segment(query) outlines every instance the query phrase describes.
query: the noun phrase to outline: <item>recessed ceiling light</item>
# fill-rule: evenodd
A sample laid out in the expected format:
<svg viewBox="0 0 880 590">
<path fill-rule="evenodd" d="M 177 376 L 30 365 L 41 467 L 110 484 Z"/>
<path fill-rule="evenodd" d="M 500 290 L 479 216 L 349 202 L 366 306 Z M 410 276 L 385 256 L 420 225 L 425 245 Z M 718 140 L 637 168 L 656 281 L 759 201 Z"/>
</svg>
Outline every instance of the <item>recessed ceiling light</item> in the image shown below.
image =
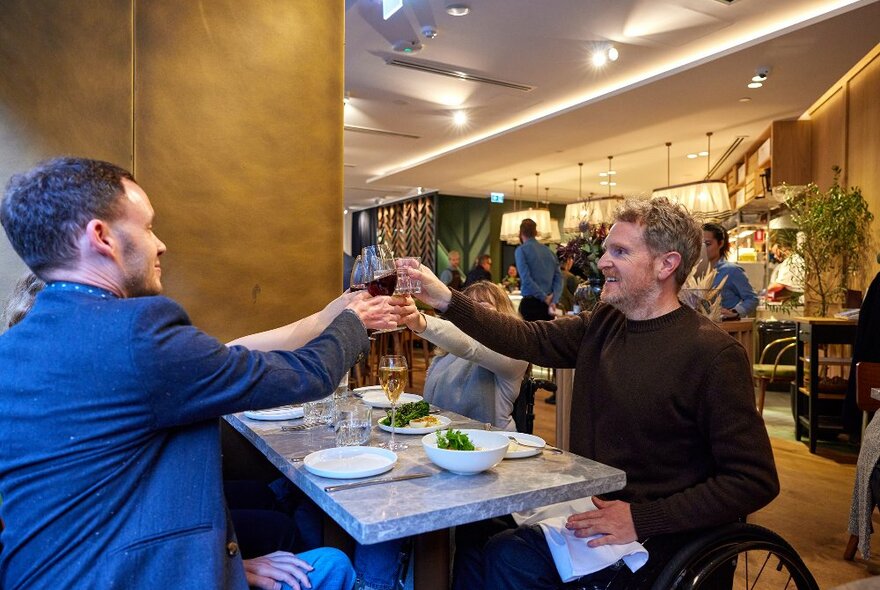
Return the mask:
<svg viewBox="0 0 880 590">
<path fill-rule="evenodd" d="M 457 17 L 466 16 L 470 11 L 470 6 L 463 4 L 451 4 L 446 6 L 446 10 L 447 14 Z"/>
<path fill-rule="evenodd" d="M 456 125 L 461 126 L 466 124 L 468 120 L 467 112 L 463 111 L 455 111 L 453 115 L 453 123 Z"/>
<path fill-rule="evenodd" d="M 599 175 L 600 177 L 604 177 L 614 175 L 616 174 L 616 171 L 612 170 L 610 170 L 608 171 L 600 172 Z"/>
<path fill-rule="evenodd" d="M 760 82 L 750 82 L 747 86 L 748 88 L 753 89 L 761 88 L 764 85 Z"/>
<path fill-rule="evenodd" d="M 343 212 L 344 215 L 347 215 L 349 211 L 346 207 Z"/>
<path fill-rule="evenodd" d="M 689 159 L 696 159 L 698 156 L 698 154 L 694 153 L 690 153 L 685 156 Z"/>
<path fill-rule="evenodd" d="M 607 50 L 608 59 L 613 62 L 613 61 L 617 61 L 617 60 L 619 56 L 619 52 L 616 48 L 612 46 Z"/>
<path fill-rule="evenodd" d="M 606 54 L 604 50 L 600 50 L 594 52 L 591 57 L 591 61 L 594 67 L 601 67 L 606 64 L 608 59 Z"/>
<path fill-rule="evenodd" d="M 615 182 L 601 181 L 599 184 L 602 186 L 615 186 L 618 184 Z"/>
<path fill-rule="evenodd" d="M 707 157 L 709 154 L 709 152 L 707 151 L 701 151 L 696 154 L 700 157 Z"/>
<path fill-rule="evenodd" d="M 738 99 L 739 102 L 744 103 L 750 102 L 752 99 L 749 97 L 742 97 Z"/>
</svg>

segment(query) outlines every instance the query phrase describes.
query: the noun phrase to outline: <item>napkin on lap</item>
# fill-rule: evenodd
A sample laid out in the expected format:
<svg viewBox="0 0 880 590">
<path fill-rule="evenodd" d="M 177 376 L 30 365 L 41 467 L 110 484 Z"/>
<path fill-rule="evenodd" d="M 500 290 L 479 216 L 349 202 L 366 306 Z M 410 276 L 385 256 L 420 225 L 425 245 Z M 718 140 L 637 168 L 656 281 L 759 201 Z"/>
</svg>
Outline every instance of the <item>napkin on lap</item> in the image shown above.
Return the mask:
<svg viewBox="0 0 880 590">
<path fill-rule="evenodd" d="M 637 542 L 589 547 L 586 542 L 599 536 L 595 535 L 587 538 L 579 538 L 571 531 L 566 528 L 567 516 L 557 516 L 538 522 L 544 534 L 559 574 L 563 582 L 569 582 L 591 573 L 604 569 L 622 559 L 633 573 L 648 561 L 648 553 L 644 546 Z"/>
</svg>

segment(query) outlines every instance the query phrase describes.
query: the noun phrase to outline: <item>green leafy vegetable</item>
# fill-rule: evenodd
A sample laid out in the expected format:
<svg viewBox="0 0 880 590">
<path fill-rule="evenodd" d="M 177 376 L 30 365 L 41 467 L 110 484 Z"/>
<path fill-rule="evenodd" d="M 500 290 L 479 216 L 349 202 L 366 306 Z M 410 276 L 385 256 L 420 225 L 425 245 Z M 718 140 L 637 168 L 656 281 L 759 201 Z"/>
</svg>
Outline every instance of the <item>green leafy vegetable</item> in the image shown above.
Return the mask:
<svg viewBox="0 0 880 590">
<path fill-rule="evenodd" d="M 412 420 L 424 417 L 428 415 L 430 410 L 430 406 L 428 402 L 421 400 L 421 401 L 402 404 L 396 408 L 394 424 L 395 427 L 406 427 L 408 423 Z M 386 417 L 382 418 L 381 422 L 387 426 L 391 424 L 391 409 L 386 409 Z"/>
<path fill-rule="evenodd" d="M 445 437 L 440 431 L 436 432 L 438 448 L 453 450 L 460 450 L 464 451 L 471 450 L 475 450 L 475 447 L 466 434 L 456 430 L 450 429 L 446 431 Z"/>
</svg>

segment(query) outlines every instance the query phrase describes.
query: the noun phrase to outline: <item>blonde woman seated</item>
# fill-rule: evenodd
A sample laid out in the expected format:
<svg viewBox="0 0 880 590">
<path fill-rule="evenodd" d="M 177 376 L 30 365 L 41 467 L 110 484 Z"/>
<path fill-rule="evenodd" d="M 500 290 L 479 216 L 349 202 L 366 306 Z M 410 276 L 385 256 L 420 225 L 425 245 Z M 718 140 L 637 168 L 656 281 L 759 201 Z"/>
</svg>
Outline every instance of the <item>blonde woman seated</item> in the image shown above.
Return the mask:
<svg viewBox="0 0 880 590">
<path fill-rule="evenodd" d="M 511 431 L 516 431 L 512 413 L 528 363 L 498 354 L 469 337 L 448 321 L 420 313 L 410 299 L 408 305 L 402 307 L 399 324 L 404 324 L 421 337 L 436 345 L 442 350 L 429 366 L 424 389 L 424 399 L 439 407 L 453 411 L 478 421 L 490 423 L 499 428 Z M 518 317 L 505 291 L 493 282 L 481 281 L 467 287 L 462 292 L 486 308 Z"/>
</svg>

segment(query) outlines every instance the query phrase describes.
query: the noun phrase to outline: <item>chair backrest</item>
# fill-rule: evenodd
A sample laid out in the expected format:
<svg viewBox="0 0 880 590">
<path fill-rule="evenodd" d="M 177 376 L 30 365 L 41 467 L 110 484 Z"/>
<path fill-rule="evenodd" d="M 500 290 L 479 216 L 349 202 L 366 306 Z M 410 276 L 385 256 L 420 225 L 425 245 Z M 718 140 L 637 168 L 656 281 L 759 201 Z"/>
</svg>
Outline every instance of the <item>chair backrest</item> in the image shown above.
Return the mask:
<svg viewBox="0 0 880 590">
<path fill-rule="evenodd" d="M 543 389 L 551 392 L 555 392 L 557 387 L 555 383 L 542 379 L 537 379 L 531 376 L 531 367 L 529 367 L 522 382 L 519 394 L 514 404 L 512 415 L 518 432 L 532 434 L 534 429 L 534 425 L 535 415 L 534 410 L 535 394 L 538 389 Z"/>
<path fill-rule="evenodd" d="M 764 364 L 766 361 L 766 357 L 770 352 L 773 347 L 782 346 L 784 348 L 777 350 L 776 360 L 774 364 L 778 364 L 781 356 L 784 351 L 796 345 L 797 339 L 796 335 L 777 339 L 772 341 L 765 346 L 761 353 L 759 364 Z"/>
<path fill-rule="evenodd" d="M 880 363 L 862 361 L 857 363 L 856 368 L 856 396 L 857 406 L 863 411 L 873 412 L 880 409 L 880 401 L 871 397 L 871 388 L 880 388 Z"/>
</svg>

